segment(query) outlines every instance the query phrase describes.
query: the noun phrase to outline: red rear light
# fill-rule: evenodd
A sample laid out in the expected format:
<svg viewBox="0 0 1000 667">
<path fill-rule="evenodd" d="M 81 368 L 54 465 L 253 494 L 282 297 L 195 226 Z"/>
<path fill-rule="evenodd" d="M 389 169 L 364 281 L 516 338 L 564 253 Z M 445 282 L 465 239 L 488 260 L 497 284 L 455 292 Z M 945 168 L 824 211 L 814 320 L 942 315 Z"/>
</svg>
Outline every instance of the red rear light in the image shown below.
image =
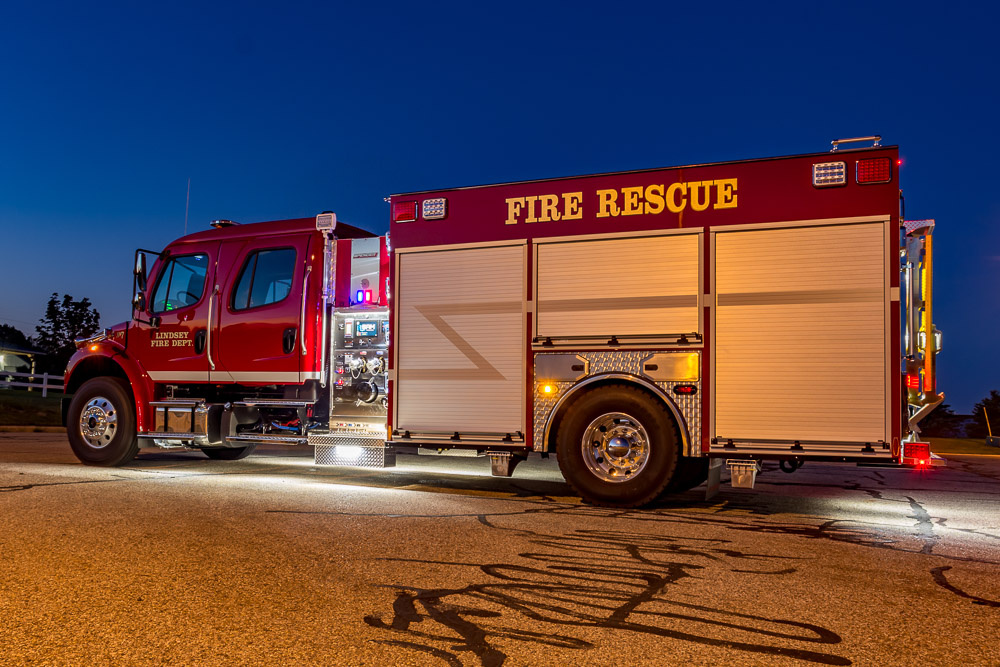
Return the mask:
<svg viewBox="0 0 1000 667">
<path fill-rule="evenodd" d="M 909 389 L 913 389 L 915 390 L 920 389 L 920 380 L 919 375 L 913 374 L 907 374 L 906 377 L 906 387 Z"/>
<path fill-rule="evenodd" d="M 885 157 L 881 158 L 874 158 L 859 160 L 856 166 L 856 177 L 859 184 L 886 183 L 891 180 L 891 162 L 890 158 Z"/>
<path fill-rule="evenodd" d="M 915 462 L 925 464 L 930 458 L 930 447 L 929 443 L 921 442 L 903 442 L 903 458 L 916 459 Z"/>
<path fill-rule="evenodd" d="M 394 223 L 411 222 L 417 219 L 417 201 L 409 201 L 407 202 L 394 202 L 392 208 L 392 219 Z"/>
<path fill-rule="evenodd" d="M 673 388 L 673 392 L 680 395 L 694 395 L 697 391 L 697 386 L 689 384 L 680 384 L 682 385 L 677 385 Z"/>
</svg>

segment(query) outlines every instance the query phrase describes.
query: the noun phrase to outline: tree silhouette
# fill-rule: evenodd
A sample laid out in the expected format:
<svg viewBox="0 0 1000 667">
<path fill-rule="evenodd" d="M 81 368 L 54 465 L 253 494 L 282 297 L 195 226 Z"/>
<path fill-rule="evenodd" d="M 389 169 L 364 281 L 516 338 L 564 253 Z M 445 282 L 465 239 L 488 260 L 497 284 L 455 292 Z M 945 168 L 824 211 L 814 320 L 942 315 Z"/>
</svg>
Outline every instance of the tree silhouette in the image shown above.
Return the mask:
<svg viewBox="0 0 1000 667">
<path fill-rule="evenodd" d="M 989 432 L 987 425 L 987 416 L 994 436 L 1000 436 L 1000 393 L 996 390 L 991 390 L 989 395 L 974 405 L 973 413 L 974 430 L 970 435 L 974 437 L 986 437 Z"/>
<path fill-rule="evenodd" d="M 10 345 L 30 350 L 33 346 L 32 340 L 21 331 L 12 325 L 0 324 L 0 344 L 4 343 Z"/>
<path fill-rule="evenodd" d="M 58 293 L 53 293 L 48 301 L 45 314 L 36 328 L 35 345 L 48 354 L 40 362 L 48 372 L 61 373 L 65 370 L 67 362 L 75 350 L 75 339 L 91 335 L 97 332 L 99 328 L 100 314 L 92 305 L 88 298 L 76 300 L 66 293 L 60 301 Z"/>
<path fill-rule="evenodd" d="M 936 408 L 925 418 L 919 424 L 919 428 L 922 436 L 933 437 L 958 437 L 960 434 L 958 421 L 958 417 L 954 412 L 951 406 L 947 403 L 943 403 Z"/>
</svg>

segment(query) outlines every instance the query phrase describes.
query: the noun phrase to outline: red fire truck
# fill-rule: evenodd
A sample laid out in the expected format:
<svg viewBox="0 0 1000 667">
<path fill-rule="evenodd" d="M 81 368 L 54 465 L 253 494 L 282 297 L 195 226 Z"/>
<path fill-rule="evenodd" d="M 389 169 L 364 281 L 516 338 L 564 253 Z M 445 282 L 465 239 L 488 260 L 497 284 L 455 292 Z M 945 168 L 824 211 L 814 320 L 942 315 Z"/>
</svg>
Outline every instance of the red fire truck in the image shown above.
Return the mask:
<svg viewBox="0 0 1000 667">
<path fill-rule="evenodd" d="M 935 356 L 941 339 L 932 322 L 931 266 L 933 221 L 905 221 L 898 179 L 898 149 L 872 137 L 834 142 L 831 152 L 392 195 L 390 233 L 380 237 L 340 222 L 329 211 L 313 218 L 240 225 L 225 220 L 173 242 L 163 252 L 136 251 L 134 319 L 81 342 L 67 370 L 65 418 L 73 451 L 86 464 L 123 465 L 145 446 L 202 450 L 210 459 L 242 459 L 261 443 L 314 446 L 316 465 L 391 466 L 399 450 L 475 454 L 490 458 L 493 474 L 509 476 L 530 453 L 555 454 L 565 478 L 582 497 L 596 503 L 636 507 L 667 493 L 695 487 L 728 462 L 734 481 L 747 486 L 763 460 L 777 460 L 786 472 L 812 460 L 920 467 L 932 462 L 916 423 L 944 398 L 935 387 Z M 874 146 L 844 149 L 866 139 Z"/>
</svg>

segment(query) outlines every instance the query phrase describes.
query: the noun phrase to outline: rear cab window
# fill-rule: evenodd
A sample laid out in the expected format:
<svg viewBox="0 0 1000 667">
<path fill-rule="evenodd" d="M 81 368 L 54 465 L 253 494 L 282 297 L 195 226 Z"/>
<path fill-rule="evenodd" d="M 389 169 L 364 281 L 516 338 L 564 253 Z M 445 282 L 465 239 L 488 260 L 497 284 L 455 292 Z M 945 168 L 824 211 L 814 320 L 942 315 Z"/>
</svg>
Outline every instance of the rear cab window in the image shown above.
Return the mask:
<svg viewBox="0 0 1000 667">
<path fill-rule="evenodd" d="M 205 289 L 205 280 L 208 268 L 208 255 L 203 253 L 170 257 L 158 277 L 153 293 L 151 313 L 162 313 L 195 305 L 201 300 Z"/>
<path fill-rule="evenodd" d="M 232 294 L 231 307 L 234 311 L 246 310 L 280 302 L 290 294 L 296 261 L 296 251 L 292 248 L 274 248 L 257 250 L 248 255 L 241 270 Z"/>
</svg>

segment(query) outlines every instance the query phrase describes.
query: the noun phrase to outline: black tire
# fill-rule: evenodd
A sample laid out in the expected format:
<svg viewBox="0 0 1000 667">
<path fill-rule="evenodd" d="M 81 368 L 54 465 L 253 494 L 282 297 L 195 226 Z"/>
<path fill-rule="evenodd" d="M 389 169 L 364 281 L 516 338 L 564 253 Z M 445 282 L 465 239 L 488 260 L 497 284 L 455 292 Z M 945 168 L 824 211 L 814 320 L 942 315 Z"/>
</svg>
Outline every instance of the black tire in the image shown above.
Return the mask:
<svg viewBox="0 0 1000 667">
<path fill-rule="evenodd" d="M 678 437 L 675 422 L 665 407 L 644 391 L 633 387 L 614 385 L 590 390 L 578 397 L 568 408 L 557 430 L 557 457 L 560 469 L 568 483 L 586 500 L 596 505 L 618 507 L 637 507 L 650 503 L 658 497 L 671 479 L 679 458 Z M 633 444 L 644 440 L 645 446 L 640 448 Z M 620 442 L 633 443 L 623 449 Z M 628 450 L 620 456 L 614 453 Z M 616 432 L 622 437 L 612 437 Z"/>
<path fill-rule="evenodd" d="M 685 492 L 698 486 L 706 481 L 708 477 L 708 469 L 709 461 L 707 457 L 695 458 L 683 457 L 679 460 L 673 476 L 664 490 L 663 495 Z"/>
<path fill-rule="evenodd" d="M 74 453 L 80 461 L 88 465 L 107 466 L 121 466 L 134 459 L 139 451 L 134 402 L 129 385 L 118 377 L 98 377 L 87 381 L 74 394 L 67 413 L 67 435 Z"/>
<path fill-rule="evenodd" d="M 214 460 L 227 460 L 227 461 L 244 459 L 254 451 L 257 445 L 253 444 L 244 447 L 232 448 L 207 448 L 202 450 L 207 457 Z"/>
</svg>

